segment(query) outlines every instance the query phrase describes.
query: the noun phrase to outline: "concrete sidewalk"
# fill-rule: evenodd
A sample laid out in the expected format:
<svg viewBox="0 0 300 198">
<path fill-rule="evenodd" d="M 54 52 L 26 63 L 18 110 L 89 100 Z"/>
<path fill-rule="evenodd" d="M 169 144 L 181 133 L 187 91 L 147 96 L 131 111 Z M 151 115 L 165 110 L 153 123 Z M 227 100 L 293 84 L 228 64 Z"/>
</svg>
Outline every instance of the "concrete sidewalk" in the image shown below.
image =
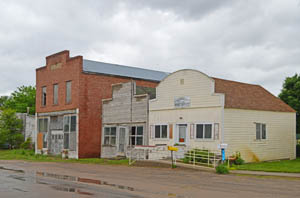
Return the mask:
<svg viewBox="0 0 300 198">
<path fill-rule="evenodd" d="M 283 177 L 300 178 L 300 173 L 292 173 L 276 172 L 272 172 L 256 171 L 238 170 L 230 170 L 230 173 L 235 174 L 253 175 L 260 176 L 270 176 Z M 176 162 L 176 166 L 179 167 L 192 169 L 197 170 L 201 170 L 206 171 L 215 172 L 215 168 L 203 166 L 197 166 L 199 165 L 194 166 L 191 164 L 187 164 L 179 162 Z M 158 160 L 154 162 L 168 164 L 170 164 L 171 167 L 171 162 L 166 160 Z"/>
<path fill-rule="evenodd" d="M 237 174 L 253 175 L 260 176 L 270 176 L 285 177 L 300 178 L 300 173 L 291 173 L 275 172 L 270 172 L 258 171 L 254 171 L 238 170 L 230 170 L 230 173 Z"/>
</svg>

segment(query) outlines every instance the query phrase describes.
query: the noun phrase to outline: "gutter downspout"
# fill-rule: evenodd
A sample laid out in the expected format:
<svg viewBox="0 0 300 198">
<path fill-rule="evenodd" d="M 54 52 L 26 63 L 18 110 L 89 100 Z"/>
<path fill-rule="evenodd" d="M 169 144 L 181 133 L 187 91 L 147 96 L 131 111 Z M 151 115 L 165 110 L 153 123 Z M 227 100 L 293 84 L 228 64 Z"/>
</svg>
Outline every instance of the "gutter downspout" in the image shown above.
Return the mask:
<svg viewBox="0 0 300 198">
<path fill-rule="evenodd" d="M 225 95 L 223 95 L 222 98 L 222 108 L 221 112 L 222 110 L 221 115 L 221 142 L 223 145 L 224 141 L 224 115 L 225 101 Z"/>
</svg>

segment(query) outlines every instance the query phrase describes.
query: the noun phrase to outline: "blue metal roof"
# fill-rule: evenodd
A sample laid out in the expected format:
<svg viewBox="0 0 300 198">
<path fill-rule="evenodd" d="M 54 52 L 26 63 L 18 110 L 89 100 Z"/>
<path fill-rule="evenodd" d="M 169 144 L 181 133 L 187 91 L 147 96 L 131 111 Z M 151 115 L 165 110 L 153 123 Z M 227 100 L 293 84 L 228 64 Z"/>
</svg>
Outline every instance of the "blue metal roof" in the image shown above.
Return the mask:
<svg viewBox="0 0 300 198">
<path fill-rule="evenodd" d="M 143 79 L 155 81 L 160 81 L 168 75 L 170 73 L 158 71 L 140 68 L 127 66 L 120 65 L 107 63 L 88 60 L 84 59 L 83 62 L 83 70 L 84 72 L 93 73 L 105 74 L 110 75 L 121 76 L 139 79 Z"/>
</svg>

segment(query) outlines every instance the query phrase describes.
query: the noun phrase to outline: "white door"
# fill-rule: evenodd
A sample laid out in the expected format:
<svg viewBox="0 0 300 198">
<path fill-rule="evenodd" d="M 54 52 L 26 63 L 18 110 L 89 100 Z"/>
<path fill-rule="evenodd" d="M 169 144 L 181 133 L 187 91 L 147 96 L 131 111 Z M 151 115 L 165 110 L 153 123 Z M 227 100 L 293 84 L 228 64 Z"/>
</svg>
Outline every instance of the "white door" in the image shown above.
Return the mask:
<svg viewBox="0 0 300 198">
<path fill-rule="evenodd" d="M 125 151 L 125 147 L 126 137 L 125 139 L 126 135 L 126 128 L 124 127 L 120 127 L 119 130 L 119 136 L 118 136 L 119 138 L 118 145 L 119 143 L 118 147 L 118 151 L 119 153 L 123 153 L 123 155 Z"/>
<path fill-rule="evenodd" d="M 50 153 L 56 155 L 60 154 L 62 152 L 64 145 L 64 135 L 63 131 L 58 131 L 54 130 L 56 131 L 51 131 L 50 146 Z"/>
<path fill-rule="evenodd" d="M 176 143 L 182 144 L 186 144 L 187 142 L 187 125 L 185 124 L 181 124 L 177 125 L 177 135 L 178 133 Z"/>
</svg>

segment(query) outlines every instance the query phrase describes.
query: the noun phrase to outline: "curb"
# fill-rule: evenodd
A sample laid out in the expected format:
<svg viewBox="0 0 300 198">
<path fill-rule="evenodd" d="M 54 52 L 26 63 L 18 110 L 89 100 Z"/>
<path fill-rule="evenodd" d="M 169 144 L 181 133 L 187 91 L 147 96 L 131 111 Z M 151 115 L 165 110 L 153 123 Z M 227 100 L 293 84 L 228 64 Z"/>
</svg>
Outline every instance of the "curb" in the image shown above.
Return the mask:
<svg viewBox="0 0 300 198">
<path fill-rule="evenodd" d="M 187 164 L 179 162 L 176 162 L 176 166 L 179 167 L 191 169 L 196 170 L 202 170 L 204 171 L 215 172 L 215 169 L 210 167 L 200 166 L 195 166 L 191 164 Z M 170 166 L 170 168 L 172 163 L 170 161 L 164 160 L 145 160 L 148 161 L 155 162 L 165 164 L 169 164 Z"/>
<path fill-rule="evenodd" d="M 298 173 L 290 173 L 276 172 L 272 172 L 256 171 L 252 171 L 236 170 L 230 170 L 230 173 L 237 174 L 253 175 L 258 176 L 271 176 L 284 177 L 299 178 L 300 180 L 300 174 Z"/>
</svg>

